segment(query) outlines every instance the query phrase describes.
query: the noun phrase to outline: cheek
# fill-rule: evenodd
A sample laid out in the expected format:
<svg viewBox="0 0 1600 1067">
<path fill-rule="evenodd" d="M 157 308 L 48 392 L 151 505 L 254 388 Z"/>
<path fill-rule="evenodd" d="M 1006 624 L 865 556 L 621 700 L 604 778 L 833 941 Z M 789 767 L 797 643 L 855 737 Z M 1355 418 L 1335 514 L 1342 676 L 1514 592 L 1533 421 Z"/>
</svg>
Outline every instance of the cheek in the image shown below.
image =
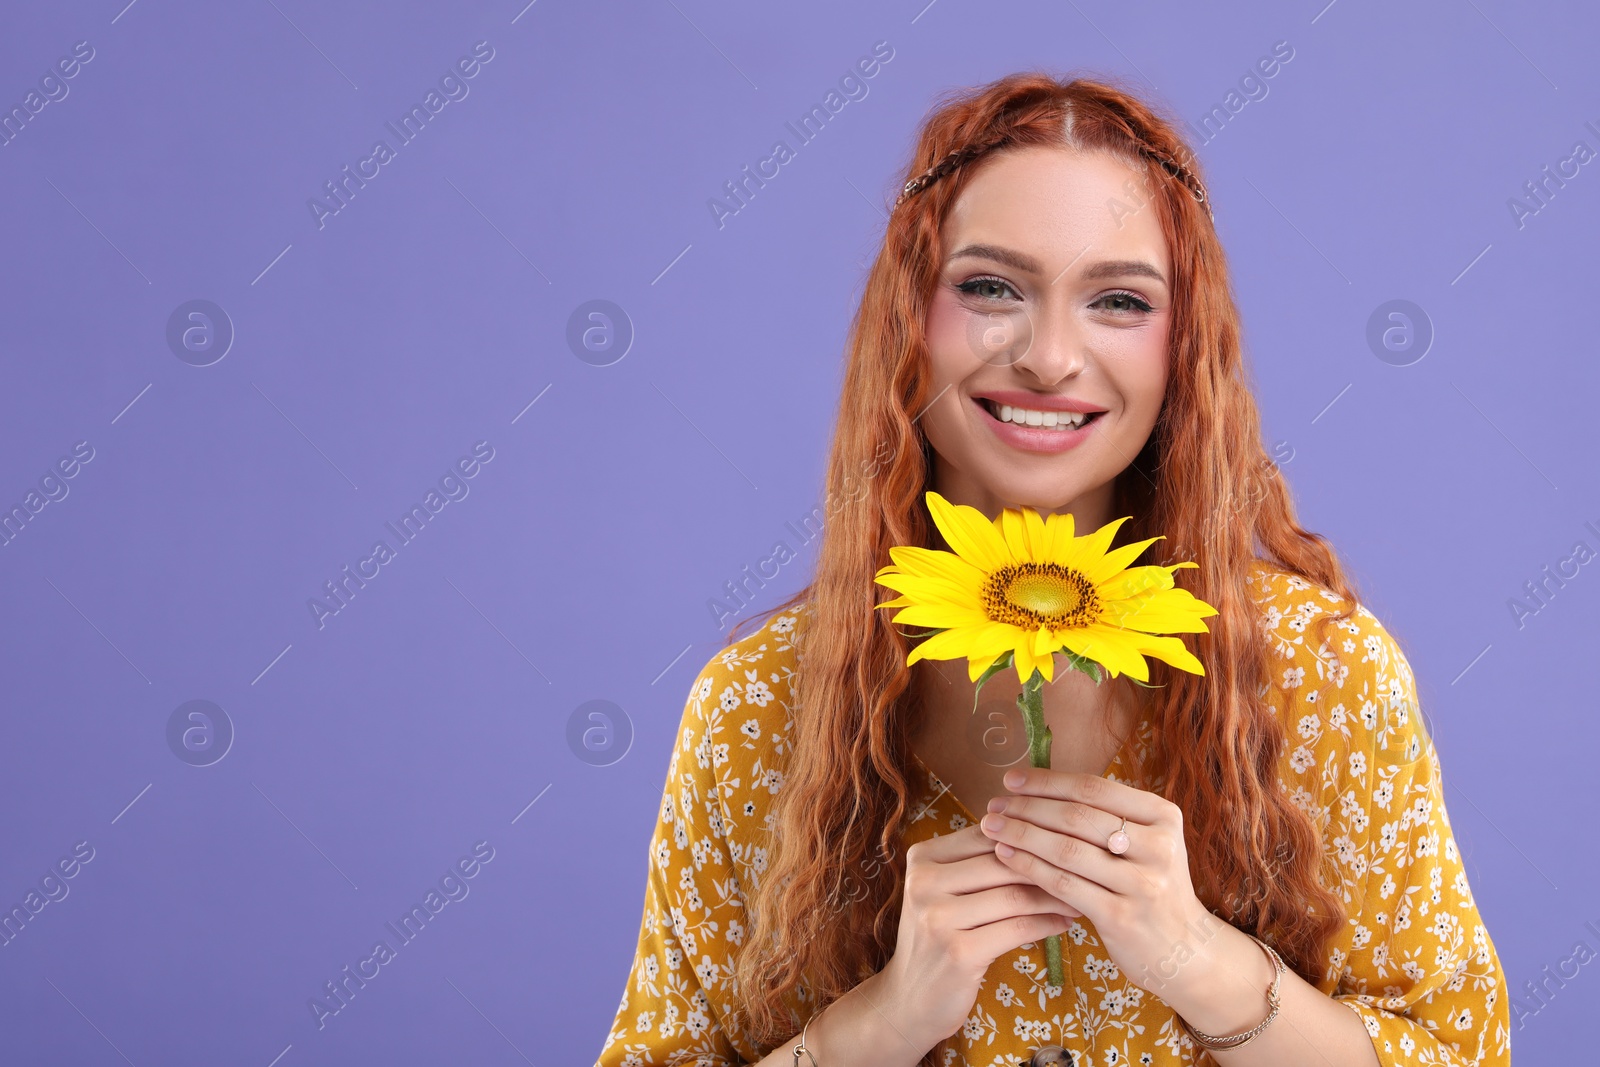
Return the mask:
<svg viewBox="0 0 1600 1067">
<path fill-rule="evenodd" d="M 1155 413 L 1160 407 L 1165 396 L 1168 377 L 1168 356 L 1164 343 L 1151 352 L 1142 353 L 1136 363 L 1136 374 L 1138 394 L 1143 404 L 1150 409 L 1153 418 Z"/>
<path fill-rule="evenodd" d="M 1129 408 L 1144 412 L 1147 421 L 1153 423 L 1165 396 L 1169 372 L 1168 334 L 1166 328 L 1124 333 L 1115 351 L 1106 353 L 1105 364 L 1108 371 L 1115 377 L 1118 390 Z"/>
<path fill-rule="evenodd" d="M 965 346 L 965 335 L 968 319 L 967 312 L 945 293 L 939 290 L 934 296 L 927 310 L 925 332 L 934 379 L 940 387 L 964 374 L 972 362 Z"/>
<path fill-rule="evenodd" d="M 931 381 L 928 396 L 934 399 L 918 422 L 935 450 L 947 456 L 960 452 L 965 422 L 956 386 L 981 366 L 968 349 L 965 336 L 971 314 L 955 300 L 937 291 L 928 306 L 925 321 L 925 337 L 928 350 Z"/>
</svg>

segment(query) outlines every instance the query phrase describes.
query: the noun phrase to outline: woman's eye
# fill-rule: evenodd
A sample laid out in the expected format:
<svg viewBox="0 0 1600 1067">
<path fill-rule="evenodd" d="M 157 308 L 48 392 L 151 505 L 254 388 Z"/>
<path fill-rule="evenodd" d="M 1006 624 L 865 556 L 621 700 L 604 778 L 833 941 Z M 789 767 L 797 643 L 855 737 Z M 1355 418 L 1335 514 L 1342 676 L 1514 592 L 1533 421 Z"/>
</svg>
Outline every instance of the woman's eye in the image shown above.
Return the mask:
<svg viewBox="0 0 1600 1067">
<path fill-rule="evenodd" d="M 1119 291 L 1106 294 L 1094 303 L 1098 305 L 1110 301 L 1115 305 L 1109 309 L 1125 315 L 1133 310 L 1147 313 L 1153 310 L 1151 305 L 1133 293 Z"/>
<path fill-rule="evenodd" d="M 1015 296 L 1019 295 L 1010 284 L 998 278 L 985 276 L 971 279 L 956 286 L 959 291 L 971 295 L 975 295 L 983 299 L 999 299 L 999 291 L 1009 292 Z"/>
</svg>

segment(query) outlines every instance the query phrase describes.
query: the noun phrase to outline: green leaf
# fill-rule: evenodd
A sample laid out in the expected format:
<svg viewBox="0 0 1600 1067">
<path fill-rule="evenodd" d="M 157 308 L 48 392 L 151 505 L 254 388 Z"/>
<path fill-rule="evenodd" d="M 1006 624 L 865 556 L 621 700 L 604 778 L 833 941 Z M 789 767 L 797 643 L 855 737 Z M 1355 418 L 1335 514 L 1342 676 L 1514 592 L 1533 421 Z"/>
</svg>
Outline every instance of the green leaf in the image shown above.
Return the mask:
<svg viewBox="0 0 1600 1067">
<path fill-rule="evenodd" d="M 1130 678 L 1130 679 L 1142 687 L 1150 689 L 1161 688 L 1166 688 L 1166 685 L 1153 685 L 1142 681 L 1136 678 Z"/>
<path fill-rule="evenodd" d="M 1073 669 L 1079 670 L 1093 678 L 1097 685 L 1103 681 L 1104 668 L 1098 662 L 1065 649 L 1059 650 L 1057 654 L 1066 658 Z M 1153 689 L 1167 687 L 1164 685 L 1153 685 L 1135 678 L 1130 675 L 1125 675 L 1130 680 L 1144 688 Z"/>
<path fill-rule="evenodd" d="M 981 674 L 976 683 L 975 696 L 973 711 L 975 715 L 977 708 L 978 697 L 984 684 L 995 674 L 1002 670 L 1012 666 L 1014 651 L 1008 651 Z"/>
<path fill-rule="evenodd" d="M 1057 654 L 1065 657 L 1068 661 L 1070 667 L 1088 675 L 1099 685 L 1102 680 L 1102 667 L 1095 661 L 1068 650 L 1059 650 Z"/>
<path fill-rule="evenodd" d="M 925 630 L 919 633 L 915 632 L 908 632 L 897 628 L 896 631 L 906 638 L 919 641 L 929 638 L 943 632 L 949 628 L 937 628 Z"/>
</svg>

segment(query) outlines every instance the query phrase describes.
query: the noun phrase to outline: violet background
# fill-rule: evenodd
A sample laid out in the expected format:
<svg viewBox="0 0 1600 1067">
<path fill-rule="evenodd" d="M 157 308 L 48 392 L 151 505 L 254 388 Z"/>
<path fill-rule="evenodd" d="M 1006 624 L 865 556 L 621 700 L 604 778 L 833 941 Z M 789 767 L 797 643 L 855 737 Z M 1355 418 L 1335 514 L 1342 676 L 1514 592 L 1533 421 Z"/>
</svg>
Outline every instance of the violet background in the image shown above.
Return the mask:
<svg viewBox="0 0 1600 1067">
<path fill-rule="evenodd" d="M 1304 525 L 1330 537 L 1412 663 L 1441 756 L 1454 831 L 1514 994 L 1600 935 L 1596 894 L 1593 655 L 1600 622 L 1600 571 L 1585 565 L 1520 627 L 1507 602 L 1583 543 L 1600 550 L 1593 266 L 1600 233 L 1600 164 L 1587 163 L 1519 228 L 1507 203 L 1584 141 L 1600 150 L 1599 17 L 1581 5 L 1233 3 L 1227 7 L 812 3 L 764 9 L 715 2 L 204 5 L 112 2 L 11 6 L 0 42 L 0 107 L 9 110 L 83 39 L 95 55 L 0 153 L 5 255 L 0 258 L 0 506 L 11 508 L 80 440 L 95 454 L 1 552 L 0 904 L 9 910 L 80 840 L 95 856 L 0 954 L 0 1062 L 23 1064 L 591 1063 L 613 1018 L 637 939 L 649 837 L 687 687 L 723 638 L 708 604 L 784 539 L 801 554 L 759 596 L 766 607 L 804 583 L 815 553 L 786 527 L 819 507 L 846 328 L 920 119 L 939 92 L 1029 67 L 1120 77 L 1195 125 L 1281 40 L 1295 54 L 1209 141 L 1195 137 L 1234 274 L 1269 444 L 1284 442 Z M 480 440 L 495 450 L 468 488 L 319 630 L 306 604 Z M 319 1031 L 308 1003 L 479 840 L 495 850 L 468 887 Z M 307 205 L 456 63 L 482 40 L 494 57 L 320 229 Z M 1567 1063 L 1590 1047 L 1600 979 L 1584 967 L 1512 1036 L 1519 1061 Z M 217 303 L 237 334 L 223 359 L 195 367 L 167 345 L 168 318 L 194 298 Z M 195 698 L 220 705 L 236 734 L 220 762 L 191 767 L 167 743 L 173 710 Z M 1419 304 L 1436 334 L 1425 357 L 1380 359 L 1366 341 L 1368 317 L 1393 298 Z M 632 726 L 622 758 L 595 767 L 568 745 L 569 720 L 589 700 L 613 701 Z M 567 340 L 573 312 L 596 298 L 618 305 L 635 335 L 626 354 L 580 359 Z M 786 129 L 883 40 L 894 55 L 808 145 Z M 707 204 L 782 137 L 797 156 L 720 227 Z"/>
</svg>

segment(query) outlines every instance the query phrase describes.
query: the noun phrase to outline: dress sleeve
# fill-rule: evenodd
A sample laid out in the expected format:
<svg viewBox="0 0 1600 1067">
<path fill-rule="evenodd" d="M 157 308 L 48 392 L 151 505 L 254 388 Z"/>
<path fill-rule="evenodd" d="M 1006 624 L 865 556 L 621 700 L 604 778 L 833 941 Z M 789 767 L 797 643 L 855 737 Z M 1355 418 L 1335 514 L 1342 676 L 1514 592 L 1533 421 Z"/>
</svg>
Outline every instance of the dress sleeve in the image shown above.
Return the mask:
<svg viewBox="0 0 1600 1067">
<path fill-rule="evenodd" d="M 705 703 L 728 684 L 728 670 L 715 659 L 696 678 L 683 713 L 648 853 L 648 872 L 636 952 L 619 1006 L 595 1067 L 655 1067 L 692 1064 L 698 1067 L 737 1067 L 745 1062 L 723 1026 L 731 995 L 732 955 L 744 934 L 744 901 L 725 835 L 726 820 L 715 774 L 713 746 Z"/>
<path fill-rule="evenodd" d="M 1510 1067 L 1508 986 L 1495 948 L 1477 908 L 1446 809 L 1439 758 L 1420 711 L 1414 675 L 1400 647 L 1369 612 L 1352 618 L 1342 658 L 1355 661 L 1342 695 L 1350 714 L 1365 727 L 1352 733 L 1365 742 L 1349 751 L 1349 804 L 1364 804 L 1364 812 L 1351 812 L 1360 832 L 1343 840 L 1357 871 L 1364 866 L 1364 888 L 1350 904 L 1348 925 L 1338 939 L 1329 967 L 1340 975 L 1333 997 L 1360 1015 L 1384 1065 Z"/>
</svg>

